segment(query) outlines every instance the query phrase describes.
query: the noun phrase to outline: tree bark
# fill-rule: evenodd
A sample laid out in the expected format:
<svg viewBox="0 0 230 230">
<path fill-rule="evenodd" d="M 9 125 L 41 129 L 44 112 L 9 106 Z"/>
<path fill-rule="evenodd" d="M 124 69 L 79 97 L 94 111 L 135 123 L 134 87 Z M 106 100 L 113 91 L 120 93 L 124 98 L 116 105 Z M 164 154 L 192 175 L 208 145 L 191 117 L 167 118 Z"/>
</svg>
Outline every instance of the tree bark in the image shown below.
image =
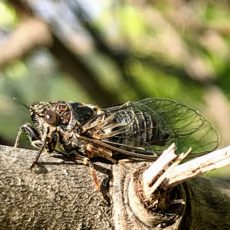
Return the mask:
<svg viewBox="0 0 230 230">
<path fill-rule="evenodd" d="M 0 229 L 112 229 L 111 214 L 112 210 L 100 192 L 96 191 L 90 175 L 89 168 L 83 165 L 76 165 L 71 162 L 63 162 L 62 160 L 46 156 L 46 153 L 42 155 L 43 163 L 39 163 L 32 171 L 30 167 L 36 155 L 35 151 L 5 147 L 1 146 L 0 151 Z M 112 166 L 106 165 L 107 168 L 97 167 L 102 171 L 97 173 L 101 180 L 107 177 L 106 171 Z"/>
<path fill-rule="evenodd" d="M 101 191 L 97 191 L 88 167 L 79 163 L 77 165 L 70 161 L 58 158 L 50 157 L 46 154 L 42 154 L 39 164 L 31 170 L 30 167 L 36 156 L 36 151 L 0 146 L 0 229 L 115 229 L 159 229 L 159 227 L 166 229 L 229 229 L 230 225 L 230 182 L 213 181 L 203 178 L 194 179 L 189 182 L 183 184 L 183 190 L 186 197 L 184 209 L 183 213 L 179 216 L 168 226 L 161 225 L 155 226 L 149 226 L 142 222 L 132 210 L 134 197 L 130 197 L 129 190 L 130 180 L 135 177 L 136 169 L 140 169 L 148 163 L 121 163 L 114 165 L 98 162 L 94 162 L 97 175 L 101 183 Z"/>
</svg>

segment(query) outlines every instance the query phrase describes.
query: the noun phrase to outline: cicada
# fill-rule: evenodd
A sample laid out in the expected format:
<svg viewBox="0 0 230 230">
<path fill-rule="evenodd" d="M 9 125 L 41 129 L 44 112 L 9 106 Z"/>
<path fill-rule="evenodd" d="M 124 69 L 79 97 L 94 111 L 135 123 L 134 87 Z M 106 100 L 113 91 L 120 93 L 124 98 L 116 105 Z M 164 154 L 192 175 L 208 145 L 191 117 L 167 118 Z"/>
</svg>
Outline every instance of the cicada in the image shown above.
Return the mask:
<svg viewBox="0 0 230 230">
<path fill-rule="evenodd" d="M 153 98 L 149 98 L 134 102 L 128 102 L 124 104 L 110 107 L 103 108 L 93 105 L 74 102 L 59 101 L 55 102 L 37 102 L 28 107 L 33 124 L 26 123 L 21 126 L 16 139 L 15 146 L 18 146 L 21 133 L 24 132 L 28 137 L 32 145 L 40 150 L 32 166 L 37 162 L 41 154 L 44 150 L 50 153 L 60 149 L 68 155 L 75 156 L 76 159 L 85 162 L 91 162 L 90 159 L 98 157 L 103 158 L 113 163 L 121 159 L 153 160 L 157 158 L 164 148 L 175 142 L 179 152 L 185 151 L 191 146 L 193 151 L 191 157 L 206 153 L 216 148 L 219 140 L 217 132 L 213 128 L 208 120 L 197 110 L 182 103 L 165 99 Z"/>
</svg>

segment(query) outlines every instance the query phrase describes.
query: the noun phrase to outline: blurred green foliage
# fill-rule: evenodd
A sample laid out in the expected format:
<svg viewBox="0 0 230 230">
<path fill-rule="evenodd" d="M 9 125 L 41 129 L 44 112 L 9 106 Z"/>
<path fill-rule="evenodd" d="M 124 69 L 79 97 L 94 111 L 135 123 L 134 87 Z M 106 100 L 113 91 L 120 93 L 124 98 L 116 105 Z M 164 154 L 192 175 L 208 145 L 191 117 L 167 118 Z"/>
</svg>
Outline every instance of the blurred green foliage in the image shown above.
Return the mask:
<svg viewBox="0 0 230 230">
<path fill-rule="evenodd" d="M 0 77 L 1 106 L 0 107 L 0 135 L 13 142 L 16 136 L 18 128 L 22 123 L 30 121 L 29 113 L 26 108 L 19 104 L 22 103 L 29 105 L 35 101 L 60 100 L 74 100 L 75 97 L 80 101 L 90 101 L 87 93 L 83 91 L 75 81 L 59 70 L 57 65 L 53 61 L 53 59 L 46 50 L 40 50 L 32 54 L 28 59 L 16 61 L 6 68 Z"/>
<path fill-rule="evenodd" d="M 16 25 L 18 19 L 17 16 L 15 9 L 12 7 L 10 7 L 12 6 L 6 3 L 8 2 L 2 1 L 0 3 L 0 16 L 1 14 L 0 21 L 0 26 L 3 27 L 1 26 L 7 27 L 11 27 L 15 26 L 15 23 Z"/>
</svg>

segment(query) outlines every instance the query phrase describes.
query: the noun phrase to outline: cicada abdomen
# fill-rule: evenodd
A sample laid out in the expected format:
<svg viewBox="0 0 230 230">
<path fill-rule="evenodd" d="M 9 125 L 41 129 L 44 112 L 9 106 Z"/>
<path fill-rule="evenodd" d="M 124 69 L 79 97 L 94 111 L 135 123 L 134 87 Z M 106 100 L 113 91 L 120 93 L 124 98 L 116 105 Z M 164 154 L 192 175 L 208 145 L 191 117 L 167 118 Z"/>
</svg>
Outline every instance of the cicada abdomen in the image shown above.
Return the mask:
<svg viewBox="0 0 230 230">
<path fill-rule="evenodd" d="M 109 139 L 112 141 L 117 142 L 127 145 L 130 145 L 138 147 L 145 147 L 142 145 L 156 145 L 161 146 L 166 144 L 169 133 L 167 133 L 167 130 L 164 130 L 162 122 L 160 119 L 155 118 L 149 113 L 141 111 L 132 111 L 132 107 L 129 111 L 121 111 L 117 113 L 114 119 L 114 122 L 124 124 L 123 131 Z M 118 128 L 114 130 L 118 130 L 116 131 L 119 132 Z"/>
</svg>

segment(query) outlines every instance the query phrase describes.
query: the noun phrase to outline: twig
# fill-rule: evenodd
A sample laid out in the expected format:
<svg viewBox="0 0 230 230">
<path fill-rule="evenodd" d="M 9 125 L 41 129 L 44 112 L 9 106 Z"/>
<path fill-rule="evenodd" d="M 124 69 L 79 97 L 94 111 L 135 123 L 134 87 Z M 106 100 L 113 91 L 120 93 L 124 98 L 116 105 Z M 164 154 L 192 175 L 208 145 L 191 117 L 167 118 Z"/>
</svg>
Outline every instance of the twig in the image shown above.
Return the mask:
<svg viewBox="0 0 230 230">
<path fill-rule="evenodd" d="M 212 152 L 206 155 L 197 158 L 185 163 L 178 165 L 191 151 L 191 148 L 185 153 L 183 153 L 178 156 L 175 153 L 175 145 L 173 144 L 166 150 L 162 154 L 143 174 L 143 191 L 146 198 L 149 199 L 151 195 L 155 192 L 157 188 L 161 187 L 165 190 L 169 189 L 187 180 L 209 171 L 225 166 L 230 164 L 230 146 Z"/>
<path fill-rule="evenodd" d="M 184 181 L 190 179 L 206 172 L 226 166 L 230 164 L 230 146 L 226 147 L 212 152 L 206 155 L 197 158 L 190 161 L 177 166 L 170 174 L 166 179 L 164 183 L 164 184 L 167 188 L 172 187 L 183 182 Z"/>
<path fill-rule="evenodd" d="M 177 156 L 175 153 L 175 148 L 176 148 L 175 144 L 172 144 L 169 148 L 165 150 L 159 158 L 143 173 L 143 190 L 146 197 L 149 197 L 150 194 L 152 194 L 150 190 L 154 184 L 154 183 L 159 176 L 162 172 L 162 171 L 167 169 L 169 166 L 169 165 Z"/>
<path fill-rule="evenodd" d="M 148 198 L 149 197 L 154 193 L 154 192 L 162 183 L 163 181 L 167 180 L 170 175 L 170 174 L 181 161 L 186 158 L 189 153 L 191 152 L 191 148 L 185 153 L 183 153 L 179 155 L 176 159 L 174 163 L 171 164 L 168 168 L 158 179 L 149 190 Z"/>
</svg>

